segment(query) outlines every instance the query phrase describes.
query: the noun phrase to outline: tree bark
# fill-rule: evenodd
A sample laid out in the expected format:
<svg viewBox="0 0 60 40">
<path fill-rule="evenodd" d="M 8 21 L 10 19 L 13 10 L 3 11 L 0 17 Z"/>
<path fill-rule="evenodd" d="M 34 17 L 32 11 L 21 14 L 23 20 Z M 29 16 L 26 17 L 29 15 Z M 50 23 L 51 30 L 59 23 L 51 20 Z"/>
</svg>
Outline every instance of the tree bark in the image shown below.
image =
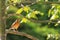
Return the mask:
<svg viewBox="0 0 60 40">
<path fill-rule="evenodd" d="M 6 36 L 5 38 L 5 0 L 0 0 L 0 40 L 5 40 Z"/>
</svg>

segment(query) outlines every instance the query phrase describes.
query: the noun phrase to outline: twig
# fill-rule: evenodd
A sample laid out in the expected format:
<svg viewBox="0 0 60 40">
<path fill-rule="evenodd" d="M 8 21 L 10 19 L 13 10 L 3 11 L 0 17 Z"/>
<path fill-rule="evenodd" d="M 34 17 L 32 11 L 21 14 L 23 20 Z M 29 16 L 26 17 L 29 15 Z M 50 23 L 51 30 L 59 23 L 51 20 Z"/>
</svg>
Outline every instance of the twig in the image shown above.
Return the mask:
<svg viewBox="0 0 60 40">
<path fill-rule="evenodd" d="M 39 1 L 32 4 L 40 3 L 45 4 L 60 4 L 60 2 L 55 2 L 45 1 L 43 2 Z"/>
<path fill-rule="evenodd" d="M 38 3 L 45 4 L 60 4 L 60 2 L 56 2 L 46 1 L 41 2 L 43 1 L 38 1 L 34 2 L 27 6 L 31 6 Z M 21 3 L 16 3 L 21 6 L 20 4 L 26 4 L 23 2 L 19 2 Z M 15 6 L 12 4 L 7 5 L 9 6 L 10 5 Z M 28 1 L 27 5 L 29 3 Z M 15 4 L 15 3 L 14 2 L 14 4 Z"/>
<path fill-rule="evenodd" d="M 26 17 L 21 14 L 16 15 L 18 14 L 8 14 L 7 18 L 9 18 L 11 16 L 20 16 L 29 20 L 32 22 L 39 23 L 46 23 L 50 22 L 51 23 L 55 23 L 59 21 L 60 19 L 55 20 L 56 22 L 51 21 L 53 20 L 37 20 L 31 19 Z"/>
<path fill-rule="evenodd" d="M 24 36 L 32 40 L 40 40 L 38 39 L 37 38 L 30 35 L 24 32 L 19 32 L 7 29 L 6 30 L 6 34 L 9 34 L 7 33 L 12 34 L 13 34 L 21 36 Z"/>
<path fill-rule="evenodd" d="M 60 2 L 56 2 L 46 1 L 41 2 L 43 1 L 36 1 L 38 2 L 34 2 L 27 6 L 31 6 L 38 3 L 45 4 L 60 4 Z M 24 2 L 22 3 L 23 2 L 17 4 L 21 5 L 19 4 L 26 4 Z M 27 5 L 29 3 L 28 1 Z"/>
</svg>

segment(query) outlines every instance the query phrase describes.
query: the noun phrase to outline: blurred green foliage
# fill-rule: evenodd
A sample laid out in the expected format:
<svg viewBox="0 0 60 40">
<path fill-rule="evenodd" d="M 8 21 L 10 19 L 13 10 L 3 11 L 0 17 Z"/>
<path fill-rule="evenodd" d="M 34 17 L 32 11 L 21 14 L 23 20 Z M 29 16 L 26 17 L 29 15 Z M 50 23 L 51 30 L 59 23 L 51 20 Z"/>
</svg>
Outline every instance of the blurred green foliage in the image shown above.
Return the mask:
<svg viewBox="0 0 60 40">
<path fill-rule="evenodd" d="M 46 40 L 47 39 L 47 35 L 51 33 L 51 34 L 57 35 L 60 34 L 60 31 L 59 31 L 60 30 L 60 26 L 59 23 L 57 23 L 58 21 L 56 21 L 56 23 L 50 23 L 49 25 L 48 23 L 34 23 L 34 22 L 28 21 L 28 22 L 25 22 L 26 21 L 26 19 L 23 20 L 23 18 L 21 18 L 21 16 L 18 17 L 21 18 L 22 20 L 24 21 L 23 23 L 21 23 L 20 27 L 18 28 L 18 31 L 22 31 L 25 32 L 35 37 L 37 37 L 39 40 Z M 51 19 L 51 20 L 54 20 L 52 22 L 55 21 L 56 19 L 60 19 L 60 5 L 59 4 L 48 4 L 48 3 L 47 4 L 43 4 L 43 3 L 37 3 L 31 6 L 30 6 L 30 9 L 25 8 L 25 10 L 21 12 L 21 14 L 29 18 L 30 16 L 33 16 L 31 17 L 32 19 L 36 19 L 36 20 L 50 20 Z M 12 34 L 9 34 L 7 35 L 7 40 L 31 40 L 25 37 L 27 37 L 17 36 L 17 35 L 12 35 Z M 7 21 L 6 21 L 7 22 L 7 26 L 6 26 L 7 29 L 9 29 L 11 25 L 18 18 L 17 16 L 11 16 L 11 17 L 7 18 Z M 21 7 L 19 8 L 15 6 L 9 5 L 9 8 L 7 12 L 7 14 L 12 14 L 13 13 L 16 14 L 17 10 L 22 11 L 18 9 L 21 9 Z M 57 2 L 57 0 L 47 0 L 52 2 Z M 37 14 L 33 13 L 32 12 L 38 11 Z M 58 25 L 57 26 L 54 26 L 57 23 Z M 17 2 L 21 1 L 21 0 L 18 0 Z M 15 0 L 12 1 L 15 2 Z M 44 0 L 41 0 L 41 1 L 44 1 Z M 17 13 L 20 14 L 20 12 Z M 55 19 L 52 19 L 52 18 L 55 18 Z M 55 15 L 54 17 L 53 15 Z M 29 15 L 29 16 L 26 15 Z M 57 13 L 55 14 L 55 13 Z M 58 17 L 56 18 L 56 17 Z M 20 5 L 19 6 L 20 6 Z M 27 10 L 26 9 L 27 9 Z M 58 11 L 57 11 L 58 10 Z M 28 12 L 27 11 L 28 11 Z M 32 14 L 32 15 L 31 14 Z M 56 16 L 57 15 L 57 16 Z M 53 16 L 53 17 L 52 16 Z M 25 20 L 25 21 L 24 20 Z"/>
</svg>

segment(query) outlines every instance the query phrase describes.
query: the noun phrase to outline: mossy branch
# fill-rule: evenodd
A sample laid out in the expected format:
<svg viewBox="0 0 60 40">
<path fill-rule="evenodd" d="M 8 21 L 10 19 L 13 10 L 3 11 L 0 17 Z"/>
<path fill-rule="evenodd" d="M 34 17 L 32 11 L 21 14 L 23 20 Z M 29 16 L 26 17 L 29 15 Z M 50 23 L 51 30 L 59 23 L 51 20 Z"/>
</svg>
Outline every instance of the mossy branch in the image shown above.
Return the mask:
<svg viewBox="0 0 60 40">
<path fill-rule="evenodd" d="M 32 40 L 40 40 L 38 39 L 37 38 L 30 35 L 24 32 L 15 31 L 7 29 L 6 30 L 6 34 L 9 34 L 7 33 L 12 34 L 13 34 L 21 36 L 24 36 Z"/>
</svg>

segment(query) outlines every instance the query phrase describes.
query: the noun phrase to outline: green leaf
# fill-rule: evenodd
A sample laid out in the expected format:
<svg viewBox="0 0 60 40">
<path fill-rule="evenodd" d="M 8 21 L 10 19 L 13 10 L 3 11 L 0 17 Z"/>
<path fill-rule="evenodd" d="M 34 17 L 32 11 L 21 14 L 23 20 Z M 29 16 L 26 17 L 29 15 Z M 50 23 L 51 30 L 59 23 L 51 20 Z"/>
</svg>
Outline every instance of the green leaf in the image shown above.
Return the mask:
<svg viewBox="0 0 60 40">
<path fill-rule="evenodd" d="M 58 26 L 60 22 L 59 20 L 55 25 L 56 26 Z"/>
<path fill-rule="evenodd" d="M 48 17 L 52 16 L 50 15 L 53 14 L 54 10 L 52 10 L 56 7 L 53 5 L 52 7 L 48 12 Z"/>
<path fill-rule="evenodd" d="M 17 10 L 16 14 L 18 14 L 22 13 L 23 9 L 24 8 L 21 8 Z"/>
<path fill-rule="evenodd" d="M 34 11 L 30 13 L 26 16 L 29 18 L 36 18 L 37 20 L 36 14 L 40 13 L 38 11 Z"/>
<path fill-rule="evenodd" d="M 58 11 L 57 9 L 54 9 L 54 12 L 52 13 L 54 13 L 50 19 L 50 20 L 54 20 L 60 17 L 57 15 Z"/>
<path fill-rule="evenodd" d="M 23 9 L 24 11 L 28 13 L 28 12 L 30 9 L 30 7 L 26 6 L 24 6 Z"/>
<path fill-rule="evenodd" d="M 57 15 L 53 15 L 50 19 L 50 20 L 54 20 L 59 18 L 59 16 Z"/>
<path fill-rule="evenodd" d="M 26 18 L 22 18 L 21 23 L 24 22 L 25 24 L 28 20 Z"/>
</svg>

